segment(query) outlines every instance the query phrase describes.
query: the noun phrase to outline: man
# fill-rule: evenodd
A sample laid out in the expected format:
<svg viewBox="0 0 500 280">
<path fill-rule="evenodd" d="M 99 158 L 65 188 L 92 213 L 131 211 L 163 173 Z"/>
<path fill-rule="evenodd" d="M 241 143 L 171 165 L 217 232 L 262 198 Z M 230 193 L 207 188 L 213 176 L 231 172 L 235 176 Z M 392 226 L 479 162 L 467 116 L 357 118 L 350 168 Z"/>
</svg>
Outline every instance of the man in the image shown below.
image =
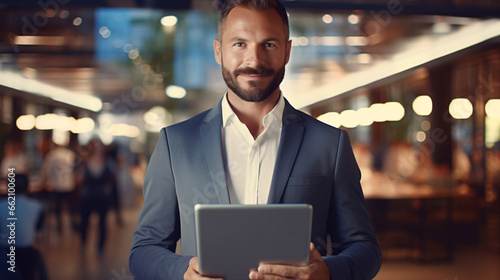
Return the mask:
<svg viewBox="0 0 500 280">
<path fill-rule="evenodd" d="M 370 279 L 379 271 L 381 256 L 366 209 L 360 185 L 360 173 L 354 158 L 348 137 L 345 132 L 326 125 L 292 108 L 283 97 L 279 88 L 290 53 L 289 29 L 286 11 L 277 0 L 228 0 L 222 8 L 219 21 L 218 38 L 214 40 L 215 59 L 222 67 L 223 76 L 229 89 L 217 106 L 185 122 L 163 129 L 147 170 L 144 186 L 144 204 L 133 240 L 130 257 L 130 268 L 136 279 L 209 279 L 199 275 L 196 247 L 193 208 L 196 203 L 243 203 L 248 204 L 305 203 L 313 205 L 312 240 L 309 265 L 303 267 L 263 264 L 249 274 L 250 279 Z M 331 236 L 333 256 L 326 256 L 327 236 Z M 181 255 L 174 254 L 179 237 L 181 241 Z"/>
</svg>

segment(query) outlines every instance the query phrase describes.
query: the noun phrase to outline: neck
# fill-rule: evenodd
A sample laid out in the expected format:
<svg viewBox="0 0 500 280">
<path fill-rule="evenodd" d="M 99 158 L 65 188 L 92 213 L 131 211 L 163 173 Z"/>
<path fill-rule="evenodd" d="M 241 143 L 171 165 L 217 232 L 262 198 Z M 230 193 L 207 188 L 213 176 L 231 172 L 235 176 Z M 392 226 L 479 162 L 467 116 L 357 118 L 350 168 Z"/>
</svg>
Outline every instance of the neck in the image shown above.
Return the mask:
<svg viewBox="0 0 500 280">
<path fill-rule="evenodd" d="M 268 98 L 262 101 L 258 102 L 248 102 L 241 99 L 229 89 L 228 94 L 228 101 L 235 114 L 237 115 L 240 121 L 246 125 L 255 140 L 264 130 L 263 121 L 264 116 L 268 114 L 276 105 L 279 99 L 280 95 L 280 90 L 278 89 L 271 94 Z"/>
</svg>

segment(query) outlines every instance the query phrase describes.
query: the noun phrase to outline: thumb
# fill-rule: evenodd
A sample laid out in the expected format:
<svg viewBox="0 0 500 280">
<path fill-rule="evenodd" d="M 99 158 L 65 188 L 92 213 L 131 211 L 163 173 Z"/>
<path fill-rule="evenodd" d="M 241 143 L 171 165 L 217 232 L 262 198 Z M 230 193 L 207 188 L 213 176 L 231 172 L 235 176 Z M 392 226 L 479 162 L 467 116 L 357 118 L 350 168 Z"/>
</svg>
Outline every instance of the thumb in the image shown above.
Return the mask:
<svg viewBox="0 0 500 280">
<path fill-rule="evenodd" d="M 310 251 L 309 256 L 310 262 L 321 260 L 322 260 L 321 254 L 317 251 L 314 245 L 315 244 L 311 242 L 310 245 Z"/>
</svg>

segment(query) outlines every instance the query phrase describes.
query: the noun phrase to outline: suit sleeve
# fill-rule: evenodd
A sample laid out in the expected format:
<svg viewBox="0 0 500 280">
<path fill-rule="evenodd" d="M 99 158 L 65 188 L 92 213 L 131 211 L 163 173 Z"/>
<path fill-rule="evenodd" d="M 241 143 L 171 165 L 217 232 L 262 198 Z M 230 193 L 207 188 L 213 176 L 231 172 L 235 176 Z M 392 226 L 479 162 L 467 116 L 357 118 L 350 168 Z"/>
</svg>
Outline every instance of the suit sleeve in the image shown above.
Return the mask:
<svg viewBox="0 0 500 280">
<path fill-rule="evenodd" d="M 192 256 L 182 256 L 175 254 L 176 244 L 180 237 L 180 219 L 174 178 L 172 170 L 168 141 L 165 127 L 160 133 L 159 139 L 151 158 L 146 173 L 143 188 L 144 203 L 138 221 L 137 227 L 134 233 L 129 259 L 130 270 L 136 280 L 156 279 L 182 279 Z"/>
<path fill-rule="evenodd" d="M 323 257 L 330 271 L 330 280 L 362 280 L 371 279 L 375 277 L 379 270 L 381 265 L 381 254 L 366 207 L 360 183 L 361 175 L 360 171 L 353 154 L 349 138 L 346 132 L 342 131 L 340 136 L 335 167 L 334 178 L 329 216 L 328 227 L 329 234 L 332 240 L 332 248 L 333 256 Z"/>
</svg>

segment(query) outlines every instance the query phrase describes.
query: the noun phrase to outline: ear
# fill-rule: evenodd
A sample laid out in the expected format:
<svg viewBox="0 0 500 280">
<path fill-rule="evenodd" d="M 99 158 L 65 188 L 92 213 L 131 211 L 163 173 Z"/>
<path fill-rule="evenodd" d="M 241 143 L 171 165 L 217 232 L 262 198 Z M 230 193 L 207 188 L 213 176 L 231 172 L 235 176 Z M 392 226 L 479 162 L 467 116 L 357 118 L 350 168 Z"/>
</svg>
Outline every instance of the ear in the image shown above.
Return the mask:
<svg viewBox="0 0 500 280">
<path fill-rule="evenodd" d="M 289 61 L 291 50 L 292 44 L 292 40 L 289 40 L 286 45 L 286 51 L 285 56 L 286 54 L 285 61 L 285 66 Z"/>
<path fill-rule="evenodd" d="M 214 40 L 214 55 L 216 60 L 219 65 L 222 65 L 221 52 L 221 43 L 216 37 Z"/>
</svg>

